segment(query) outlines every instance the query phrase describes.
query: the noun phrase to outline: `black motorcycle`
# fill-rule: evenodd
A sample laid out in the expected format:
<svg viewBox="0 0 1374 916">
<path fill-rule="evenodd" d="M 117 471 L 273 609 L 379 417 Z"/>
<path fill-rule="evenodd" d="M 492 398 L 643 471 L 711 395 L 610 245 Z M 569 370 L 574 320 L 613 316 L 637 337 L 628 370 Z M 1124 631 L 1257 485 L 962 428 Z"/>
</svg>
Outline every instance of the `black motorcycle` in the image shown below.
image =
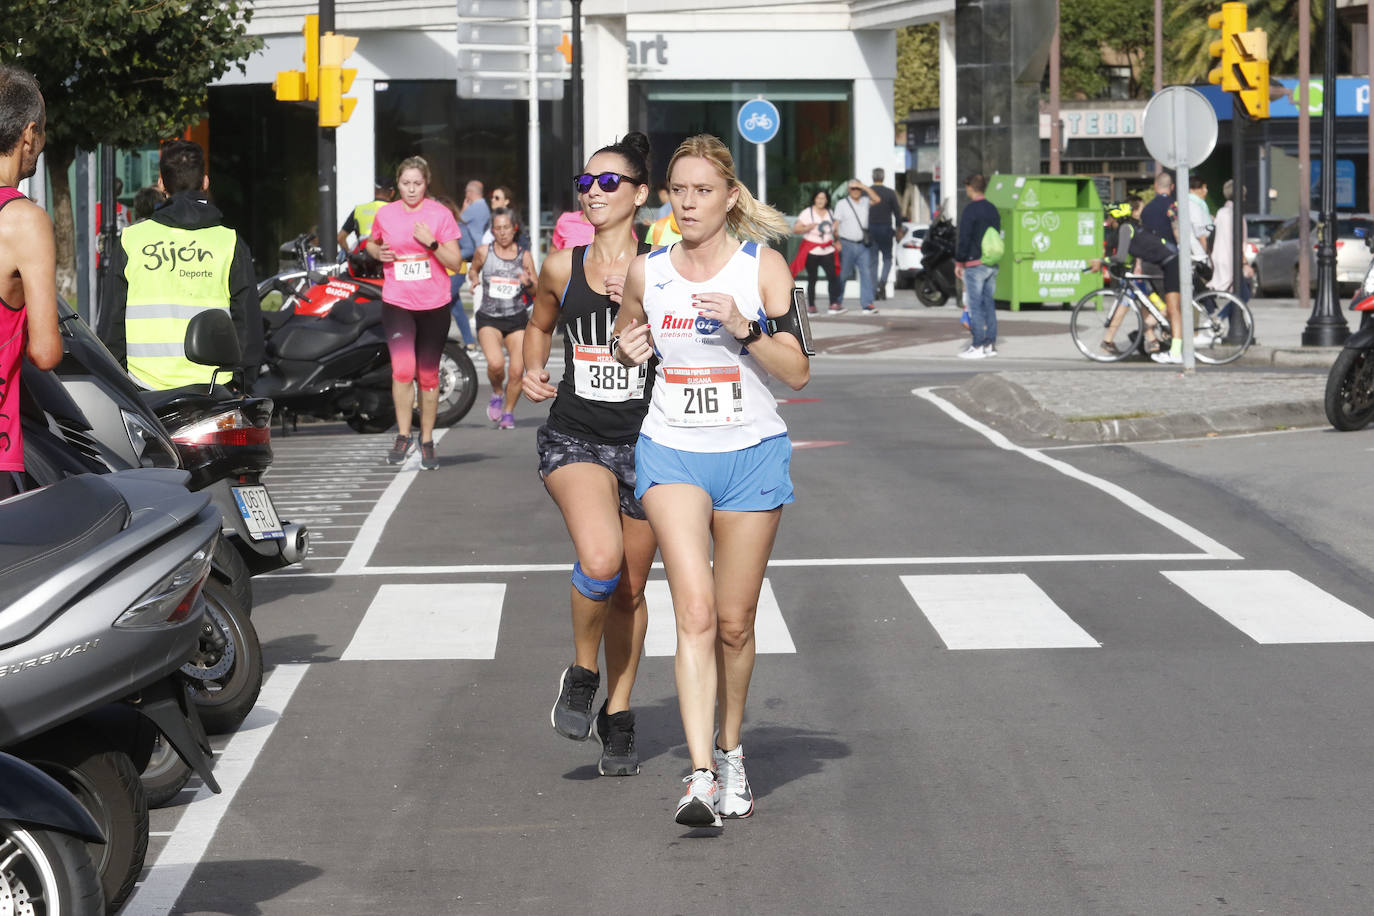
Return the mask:
<svg viewBox="0 0 1374 916">
<path fill-rule="evenodd" d="M 1349 336 L 1332 366 L 1326 383 L 1324 403 L 1327 420 L 1339 431 L 1352 431 L 1362 429 L 1374 420 L 1374 260 L 1372 260 L 1361 286 L 1354 295 L 1350 308 L 1361 316 L 1358 330 Z M 1374 235 L 1366 235 L 1365 244 L 1374 256 Z"/>
<path fill-rule="evenodd" d="M 252 391 L 253 396 L 271 398 L 285 432 L 297 417 L 308 416 L 324 419 L 342 419 L 358 433 L 385 432 L 395 421 L 390 358 L 382 323 L 381 278 L 378 262 L 356 255 L 338 269 L 293 271 L 275 276 L 258 285 L 260 300 L 280 295 L 280 309 L 263 311 L 267 357 Z M 443 348 L 439 371 L 439 401 L 436 425 L 444 428 L 458 422 L 470 411 L 478 395 L 478 374 L 461 341 L 448 340 Z"/>
<path fill-rule="evenodd" d="M 922 264 L 914 279 L 914 288 L 918 299 L 925 307 L 943 306 L 950 298 L 957 296 L 954 255 L 957 244 L 957 229 L 942 210 L 935 213 L 922 244 Z"/>
</svg>

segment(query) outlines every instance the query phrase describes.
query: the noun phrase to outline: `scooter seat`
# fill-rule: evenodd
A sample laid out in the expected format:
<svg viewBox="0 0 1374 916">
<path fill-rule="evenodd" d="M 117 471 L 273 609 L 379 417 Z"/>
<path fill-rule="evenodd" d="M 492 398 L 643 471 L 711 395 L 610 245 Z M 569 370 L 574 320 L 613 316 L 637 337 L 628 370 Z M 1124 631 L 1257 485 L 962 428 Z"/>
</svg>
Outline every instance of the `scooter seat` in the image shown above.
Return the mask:
<svg viewBox="0 0 1374 916">
<path fill-rule="evenodd" d="M 381 306 L 379 302 L 361 303 L 344 299 L 333 306 L 328 316 L 317 319 L 304 319 L 289 323 L 270 338 L 267 345 L 268 352 L 282 359 L 297 360 L 315 360 L 340 349 L 358 338 L 367 327 L 380 322 Z"/>
<path fill-rule="evenodd" d="M 236 398 L 233 392 L 221 385 L 209 386 L 203 383 L 165 390 L 139 391 L 140 397 L 151 410 L 160 416 L 171 406 L 183 401 L 192 401 L 209 405 Z"/>
<path fill-rule="evenodd" d="M 0 609 L 5 608 L 39 584 L 46 581 L 69 560 L 86 552 L 124 529 L 130 520 L 130 509 L 118 491 L 99 476 L 84 473 L 0 503 Z"/>
</svg>

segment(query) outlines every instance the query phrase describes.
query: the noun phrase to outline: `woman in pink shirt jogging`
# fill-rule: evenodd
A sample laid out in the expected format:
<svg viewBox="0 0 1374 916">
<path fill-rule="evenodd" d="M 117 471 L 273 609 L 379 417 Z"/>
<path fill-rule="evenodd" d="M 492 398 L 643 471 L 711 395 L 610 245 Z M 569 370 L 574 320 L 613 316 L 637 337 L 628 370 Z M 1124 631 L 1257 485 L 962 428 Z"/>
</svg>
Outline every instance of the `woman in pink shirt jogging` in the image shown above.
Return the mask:
<svg viewBox="0 0 1374 916">
<path fill-rule="evenodd" d="M 462 260 L 457 240 L 461 233 L 450 210 L 426 196 L 430 179 L 429 165 L 419 156 L 403 159 L 396 174 L 399 199 L 382 207 L 376 214 L 366 250 L 384 264 L 383 323 L 391 358 L 393 380 L 392 387 L 398 434 L 386 461 L 399 465 L 412 449 L 411 426 L 415 381 L 419 383 L 421 468 L 431 470 L 439 467 L 432 437 L 437 414 L 440 359 L 449 328 L 450 280 L 445 269 L 457 271 Z"/>
</svg>

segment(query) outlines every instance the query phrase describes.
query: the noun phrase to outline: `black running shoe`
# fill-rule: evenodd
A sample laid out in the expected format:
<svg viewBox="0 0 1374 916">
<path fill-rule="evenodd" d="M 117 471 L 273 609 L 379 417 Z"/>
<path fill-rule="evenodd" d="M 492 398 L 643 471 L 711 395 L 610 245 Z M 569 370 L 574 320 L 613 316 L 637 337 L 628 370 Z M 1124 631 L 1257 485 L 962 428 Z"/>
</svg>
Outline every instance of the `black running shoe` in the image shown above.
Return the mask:
<svg viewBox="0 0 1374 916">
<path fill-rule="evenodd" d="M 436 470 L 439 466 L 435 449 L 435 445 L 432 441 L 420 444 L 421 454 L 421 468 L 427 470 Z"/>
<path fill-rule="evenodd" d="M 386 460 L 387 463 L 393 465 L 402 463 L 410 452 L 413 447 L 413 439 L 409 436 L 397 435 L 392 448 L 388 454 Z"/>
<path fill-rule="evenodd" d="M 551 711 L 551 723 L 558 733 L 573 740 L 584 741 L 590 737 L 594 721 L 593 704 L 599 685 L 599 673 L 590 671 L 574 664 L 566 668 L 561 677 L 559 695 Z"/>
<path fill-rule="evenodd" d="M 606 711 L 608 701 L 604 701 L 596 716 L 595 733 L 603 748 L 598 766 L 599 773 L 604 776 L 627 776 L 638 775 L 640 771 L 639 758 L 635 748 L 634 713 L 630 710 L 625 710 L 609 716 Z"/>
</svg>

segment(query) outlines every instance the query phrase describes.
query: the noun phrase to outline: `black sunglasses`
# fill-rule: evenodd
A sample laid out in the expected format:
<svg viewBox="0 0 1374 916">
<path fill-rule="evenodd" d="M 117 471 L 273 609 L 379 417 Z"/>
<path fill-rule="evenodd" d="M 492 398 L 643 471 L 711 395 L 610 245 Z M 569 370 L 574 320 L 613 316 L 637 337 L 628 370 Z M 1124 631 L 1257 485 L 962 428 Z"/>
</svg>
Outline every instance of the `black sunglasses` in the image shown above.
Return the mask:
<svg viewBox="0 0 1374 916">
<path fill-rule="evenodd" d="M 585 194 L 591 190 L 593 182 L 597 183 L 604 192 L 611 193 L 617 190 L 623 180 L 634 183 L 634 179 L 629 176 L 613 172 L 604 172 L 596 175 L 587 172 L 573 177 L 573 182 L 578 193 Z"/>
</svg>

